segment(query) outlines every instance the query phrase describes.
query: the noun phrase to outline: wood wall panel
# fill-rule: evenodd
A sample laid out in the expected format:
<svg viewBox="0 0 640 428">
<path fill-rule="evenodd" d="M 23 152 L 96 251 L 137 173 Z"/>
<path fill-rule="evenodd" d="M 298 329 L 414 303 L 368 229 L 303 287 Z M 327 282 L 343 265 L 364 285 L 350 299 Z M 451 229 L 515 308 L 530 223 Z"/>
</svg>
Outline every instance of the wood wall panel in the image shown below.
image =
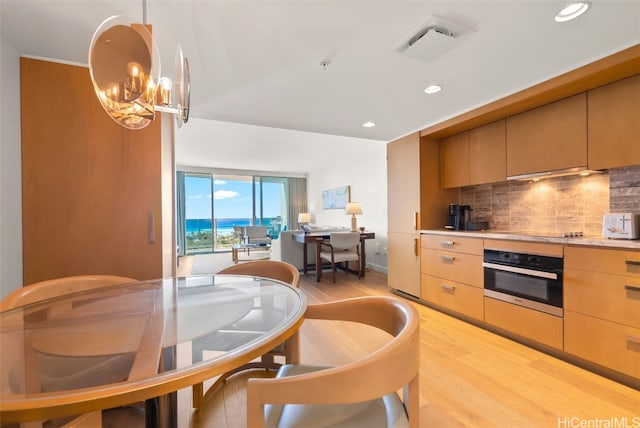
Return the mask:
<svg viewBox="0 0 640 428">
<path fill-rule="evenodd" d="M 119 126 L 104 112 L 94 93 L 88 68 L 25 58 L 21 58 L 21 109 L 23 200 L 23 276 L 24 284 L 57 277 L 82 274 L 109 274 L 127 276 L 139 279 L 157 278 L 162 276 L 161 147 L 161 124 L 159 118 L 143 130 L 132 131 Z M 155 243 L 149 243 L 149 213 L 155 216 Z"/>
</svg>

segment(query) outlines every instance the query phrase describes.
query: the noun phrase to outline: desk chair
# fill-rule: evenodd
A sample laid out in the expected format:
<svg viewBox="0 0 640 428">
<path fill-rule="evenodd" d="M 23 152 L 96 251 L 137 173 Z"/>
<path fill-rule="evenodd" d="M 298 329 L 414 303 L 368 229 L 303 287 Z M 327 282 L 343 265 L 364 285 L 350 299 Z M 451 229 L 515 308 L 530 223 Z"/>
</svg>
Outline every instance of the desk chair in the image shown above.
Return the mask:
<svg viewBox="0 0 640 428">
<path fill-rule="evenodd" d="M 420 357 L 419 316 L 417 311 L 408 301 L 390 296 L 369 296 L 328 303 L 308 306 L 305 319 L 314 319 L 350 321 L 374 326 L 389 333 L 392 337 L 383 347 L 358 360 L 337 367 L 322 367 L 298 365 L 286 365 L 281 367 L 274 379 L 249 379 L 247 387 L 247 427 L 257 428 L 286 426 L 290 428 L 316 426 L 361 428 L 376 427 L 419 427 L 418 386 Z M 403 388 L 403 399 L 396 392 Z"/>
<path fill-rule="evenodd" d="M 122 379 L 126 378 L 134 357 L 126 355 L 117 356 L 78 358 L 74 357 L 74 373 L 66 373 L 60 369 L 62 359 L 67 358 L 49 355 L 43 355 L 39 357 L 41 369 L 43 373 L 42 384 L 42 391 L 57 389 L 71 389 L 82 387 L 89 378 L 100 376 L 100 373 L 117 371 L 122 373 Z M 24 286 L 7 295 L 0 303 L 0 311 L 10 310 L 16 307 L 25 305 L 64 295 L 107 286 L 135 281 L 134 279 L 126 277 L 107 275 L 82 275 L 53 279 L 39 282 Z M 99 428 L 102 424 L 101 411 L 79 415 L 68 421 L 60 422 L 62 427 L 69 428 Z M 3 364 L 3 371 L 11 369 Z M 33 426 L 39 425 L 33 422 Z"/>
<path fill-rule="evenodd" d="M 331 263 L 333 275 L 333 282 L 336 283 L 336 265 L 339 263 L 345 263 L 345 269 L 348 274 L 348 267 L 347 263 L 350 261 L 357 261 L 358 265 L 358 278 L 362 278 L 362 270 L 360 254 L 360 232 L 341 232 L 339 233 L 331 233 L 329 242 L 321 241 L 320 256 L 321 260 L 325 260 Z"/>
<path fill-rule="evenodd" d="M 229 377 L 238 372 L 249 369 L 257 369 L 276 370 L 282 365 L 275 362 L 275 357 L 280 356 L 284 357 L 287 363 L 299 361 L 298 337 L 296 333 L 284 343 L 273 349 L 261 357 L 260 362 L 250 362 L 218 377 L 212 386 L 203 395 L 203 383 L 193 385 L 193 408 L 199 408 L 202 402 L 222 384 Z M 242 263 L 233 265 L 219 271 L 218 274 L 252 275 L 282 281 L 295 287 L 299 287 L 300 274 L 296 267 L 285 262 L 269 260 Z M 261 327 L 261 317 L 265 316 L 259 308 L 254 308 L 250 314 L 234 324 L 234 329 L 251 334 L 252 331 L 259 331 Z M 230 335 L 235 333 L 226 333 Z"/>
</svg>

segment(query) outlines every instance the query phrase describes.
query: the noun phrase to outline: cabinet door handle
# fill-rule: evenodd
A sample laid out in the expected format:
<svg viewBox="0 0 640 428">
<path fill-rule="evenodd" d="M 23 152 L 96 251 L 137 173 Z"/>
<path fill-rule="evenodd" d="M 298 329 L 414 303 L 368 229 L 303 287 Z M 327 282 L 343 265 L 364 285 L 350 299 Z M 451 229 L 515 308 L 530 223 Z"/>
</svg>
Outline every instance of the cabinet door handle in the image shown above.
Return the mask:
<svg viewBox="0 0 640 428">
<path fill-rule="evenodd" d="M 441 288 L 445 291 L 452 293 L 454 292 L 455 288 L 456 287 L 451 285 L 445 284 L 441 284 Z"/>
<path fill-rule="evenodd" d="M 625 260 L 625 264 L 628 265 L 636 266 L 640 266 L 640 260 Z"/>
<path fill-rule="evenodd" d="M 627 335 L 626 338 L 627 342 L 628 342 L 640 345 L 640 337 L 635 336 L 631 335 Z"/>
<path fill-rule="evenodd" d="M 414 254 L 417 258 L 419 255 L 419 247 L 420 247 L 419 243 L 419 239 L 414 239 Z"/>
<path fill-rule="evenodd" d="M 640 287 L 629 285 L 625 285 L 624 288 L 629 291 L 631 291 L 640 292 Z"/>
<path fill-rule="evenodd" d="M 445 240 L 441 241 L 441 245 L 444 247 L 451 248 L 454 246 L 454 241 L 450 241 Z"/>
<path fill-rule="evenodd" d="M 148 242 L 151 243 L 155 243 L 155 218 L 153 212 L 149 212 L 148 215 Z"/>
<path fill-rule="evenodd" d="M 441 256 L 441 260 L 446 263 L 453 263 L 455 259 L 455 257 L 454 256 L 442 255 Z"/>
<path fill-rule="evenodd" d="M 419 230 L 420 228 L 420 223 L 419 212 L 414 212 L 413 215 L 413 226 L 414 230 Z"/>
</svg>

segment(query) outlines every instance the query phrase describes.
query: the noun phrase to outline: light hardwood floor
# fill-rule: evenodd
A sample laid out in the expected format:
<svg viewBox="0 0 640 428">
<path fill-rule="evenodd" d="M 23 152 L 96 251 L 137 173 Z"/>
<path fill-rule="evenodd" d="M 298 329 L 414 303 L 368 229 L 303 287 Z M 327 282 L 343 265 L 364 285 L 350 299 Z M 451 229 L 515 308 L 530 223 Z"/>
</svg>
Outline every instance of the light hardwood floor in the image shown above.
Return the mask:
<svg viewBox="0 0 640 428">
<path fill-rule="evenodd" d="M 421 316 L 421 368 L 420 385 L 421 427 L 595 427 L 618 426 L 624 428 L 640 428 L 640 392 L 629 388 L 532 349 L 414 302 Z M 341 364 L 363 356 L 386 341 L 385 335 L 371 328 L 327 321 L 306 321 L 301 330 L 301 359 L 304 364 Z M 239 374 L 229 379 L 224 387 L 211 396 L 202 409 L 197 411 L 191 410 L 191 389 L 179 390 L 179 427 L 246 428 L 244 384 L 249 376 L 262 376 L 265 372 L 253 371 Z M 331 281 L 329 272 L 319 284 L 310 277 L 301 277 L 301 286 L 311 303 L 368 295 L 390 294 L 385 275 L 371 271 L 362 279 L 339 272 L 335 285 Z M 123 418 L 110 418 L 104 426 L 141 426 L 140 414 Z M 219 254 L 217 263 L 231 263 L 229 254 Z M 193 259 L 188 261 L 180 274 L 188 274 Z"/>
<path fill-rule="evenodd" d="M 421 317 L 420 425 L 424 427 L 593 427 L 620 426 L 625 428 L 640 427 L 640 392 L 629 388 L 522 345 L 416 303 Z M 369 328 L 325 321 L 306 321 L 301 330 L 301 359 L 304 364 L 340 364 L 362 356 L 386 340 L 385 335 Z M 210 398 L 202 410 L 190 411 L 190 391 L 180 391 L 181 407 L 180 426 L 236 428 L 246 426 L 244 392 L 244 386 L 247 376 L 263 372 L 241 373 L 231 378 L 226 385 Z M 369 271 L 363 280 L 339 271 L 335 285 L 328 274 L 319 284 L 310 277 L 302 277 L 301 286 L 311 303 L 368 295 L 389 294 L 385 275 Z"/>
</svg>

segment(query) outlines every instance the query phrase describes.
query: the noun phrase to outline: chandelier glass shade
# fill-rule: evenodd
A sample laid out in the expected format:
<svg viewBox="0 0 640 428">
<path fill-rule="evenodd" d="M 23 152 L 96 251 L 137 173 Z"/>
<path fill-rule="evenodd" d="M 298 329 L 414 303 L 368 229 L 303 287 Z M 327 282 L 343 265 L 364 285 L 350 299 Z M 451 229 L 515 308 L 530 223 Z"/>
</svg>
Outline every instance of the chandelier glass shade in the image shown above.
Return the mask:
<svg viewBox="0 0 640 428">
<path fill-rule="evenodd" d="M 149 25 L 134 22 L 123 16 L 115 16 L 107 19 L 96 30 L 91 41 L 89 53 L 90 76 L 99 102 L 110 117 L 120 125 L 130 129 L 143 129 L 155 119 L 156 110 L 174 114 L 179 127 L 188 120 L 189 104 L 189 72 L 188 61 L 183 56 L 180 47 L 176 59 L 176 81 L 175 86 L 168 77 L 161 77 L 159 49 L 153 40 Z M 172 103 L 175 94 L 177 105 Z"/>
</svg>

